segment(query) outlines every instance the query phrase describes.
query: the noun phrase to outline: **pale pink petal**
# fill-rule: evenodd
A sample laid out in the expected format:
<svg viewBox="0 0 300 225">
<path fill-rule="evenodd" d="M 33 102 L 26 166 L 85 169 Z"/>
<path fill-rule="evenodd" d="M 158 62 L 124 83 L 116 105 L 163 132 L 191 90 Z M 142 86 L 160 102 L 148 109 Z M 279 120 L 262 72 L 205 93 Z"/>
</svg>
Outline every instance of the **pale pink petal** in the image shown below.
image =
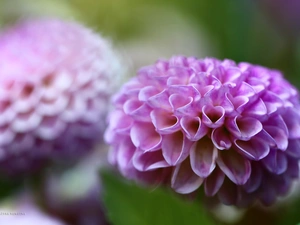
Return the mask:
<svg viewBox="0 0 300 225">
<path fill-rule="evenodd" d="M 230 98 L 228 87 L 226 86 L 219 86 L 221 87 L 216 87 L 205 95 L 205 97 L 203 100 L 203 105 L 214 105 L 215 107 L 219 106 L 223 108 L 223 109 L 226 113 L 227 114 L 233 111 L 234 110 L 234 106 L 232 102 L 230 101 L 229 96 Z M 219 80 L 218 82 L 220 82 Z"/>
<path fill-rule="evenodd" d="M 207 127 L 214 128 L 219 127 L 222 125 L 223 125 L 225 118 L 225 109 L 220 106 L 213 107 L 211 106 L 206 105 L 202 108 L 202 112 L 203 118 L 202 116 L 202 121 Z"/>
<path fill-rule="evenodd" d="M 228 149 L 230 150 L 220 151 L 217 160 L 217 164 L 219 167 L 231 181 L 238 185 L 242 185 L 246 183 L 248 180 L 250 176 L 251 172 L 251 166 L 250 161 L 246 159 L 241 155 L 237 153 L 232 149 Z"/>
<path fill-rule="evenodd" d="M 263 176 L 263 170 L 260 165 L 252 163 L 251 168 L 251 175 L 249 179 L 243 186 L 244 189 L 247 193 L 251 193 L 257 190 L 260 186 L 262 182 Z"/>
<path fill-rule="evenodd" d="M 139 100 L 144 102 L 148 101 L 149 98 L 153 96 L 158 94 L 159 92 L 157 88 L 153 86 L 145 86 L 147 87 L 143 87 L 139 92 L 138 97 Z"/>
<path fill-rule="evenodd" d="M 178 95 L 183 96 L 181 97 L 185 98 L 184 102 L 188 103 L 190 101 L 187 101 L 189 98 L 190 97 L 195 100 L 199 100 L 201 97 L 201 95 L 198 89 L 197 89 L 195 84 L 190 84 L 188 85 L 172 85 L 168 86 L 168 90 L 170 94 L 171 95 L 175 94 L 175 96 Z M 181 105 L 187 105 L 185 104 L 180 104 L 181 106 L 177 107 L 174 108 L 178 108 L 183 106 Z M 177 104 L 175 102 L 175 104 L 174 106 Z M 180 77 L 179 79 L 181 80 Z M 173 101 L 174 103 L 174 100 Z"/>
<path fill-rule="evenodd" d="M 133 122 L 133 120 L 131 117 L 124 114 L 123 111 L 119 110 L 115 110 L 111 115 L 114 119 L 115 120 L 110 123 L 110 127 L 116 131 L 116 132 L 121 133 L 127 133 L 132 126 Z"/>
<path fill-rule="evenodd" d="M 170 94 L 169 100 L 171 107 L 172 105 L 173 110 L 176 110 L 177 108 L 184 107 L 186 105 L 191 103 L 193 99 L 192 97 L 189 97 L 178 94 L 172 94 L 171 96 Z"/>
<path fill-rule="evenodd" d="M 205 178 L 209 176 L 215 168 L 215 161 L 218 155 L 218 151 L 213 144 L 210 139 L 206 138 L 203 138 L 197 142 L 193 147 L 191 150 L 190 155 L 191 166 L 194 173 L 201 177 Z"/>
<path fill-rule="evenodd" d="M 226 128 L 237 138 L 243 140 L 248 140 L 255 135 L 261 131 L 263 127 L 260 121 L 254 118 L 248 117 L 235 117 L 234 119 L 226 121 Z"/>
<path fill-rule="evenodd" d="M 273 113 L 279 108 L 283 106 L 283 101 L 276 94 L 271 92 L 272 91 L 266 91 L 262 98 L 267 108 L 268 114 L 272 114 Z"/>
<path fill-rule="evenodd" d="M 275 150 L 271 150 L 269 154 L 262 160 L 263 164 L 271 173 L 280 174 L 284 173 L 286 171 L 287 167 L 287 158 L 285 154 L 281 151 Z"/>
<path fill-rule="evenodd" d="M 186 85 L 188 82 L 190 75 L 192 72 L 189 68 L 185 67 L 173 67 L 169 69 L 168 72 L 167 72 L 170 77 L 167 82 L 167 85 Z M 180 80 L 179 77 L 177 75 L 178 74 L 180 74 Z M 169 79 L 172 78 L 174 79 Z"/>
<path fill-rule="evenodd" d="M 198 117 L 192 117 L 184 116 L 186 117 L 182 117 L 180 121 L 180 124 L 188 139 L 192 141 L 196 141 L 200 139 L 205 135 L 207 134 L 208 130 L 208 128 L 203 124 L 202 123 L 200 118 Z"/>
<path fill-rule="evenodd" d="M 245 96 L 237 96 L 233 98 L 232 97 L 231 101 L 234 106 L 235 110 L 239 113 L 240 113 L 244 110 L 246 106 L 249 101 L 249 98 Z"/>
<path fill-rule="evenodd" d="M 252 86 L 247 83 L 243 81 L 235 90 L 235 96 L 244 96 L 249 98 L 253 96 L 254 94 L 255 96 L 255 91 Z"/>
<path fill-rule="evenodd" d="M 115 154 L 117 155 L 116 159 L 115 159 L 118 164 L 119 168 L 122 170 L 127 168 L 131 161 L 134 154 L 136 150 L 136 148 L 133 144 L 129 138 L 127 138 L 121 141 L 119 145 L 116 153 Z"/>
<path fill-rule="evenodd" d="M 257 161 L 262 159 L 268 155 L 270 150 L 270 148 L 268 144 L 263 140 L 259 138 L 253 137 L 253 138 L 247 141 L 237 140 L 235 142 L 236 147 L 237 145 L 237 150 L 246 157 L 251 160 L 253 160 Z"/>
<path fill-rule="evenodd" d="M 45 140 L 53 140 L 59 137 L 62 132 L 66 129 L 66 124 L 60 120 L 56 117 L 44 117 L 40 123 L 40 125 L 34 132 L 37 136 Z"/>
<path fill-rule="evenodd" d="M 155 95 L 154 95 L 148 99 L 147 104 L 153 108 L 157 108 L 171 111 L 172 109 L 172 108 L 169 102 L 169 95 L 167 90 L 164 90 L 159 93 Z"/>
<path fill-rule="evenodd" d="M 283 151 L 287 149 L 288 143 L 288 138 L 284 131 L 284 130 L 281 129 L 275 126 L 264 126 L 264 130 L 267 131 L 274 140 L 276 144 L 278 149 L 283 150 Z"/>
<path fill-rule="evenodd" d="M 137 100 L 129 100 L 127 101 L 126 101 L 123 107 L 124 111 L 126 114 L 131 116 L 136 120 L 140 121 L 149 122 L 151 121 L 150 114 L 151 110 L 152 110 L 147 104 Z"/>
<path fill-rule="evenodd" d="M 199 188 L 203 182 L 204 179 L 200 177 L 194 173 L 190 166 L 189 160 L 188 159 L 176 166 L 172 175 L 171 183 L 171 187 L 177 192 L 183 194 L 187 194 L 192 192 Z"/>
<path fill-rule="evenodd" d="M 3 126 L 1 127 L 0 128 L 0 145 L 3 146 L 7 145 L 7 144 L 11 143 L 16 135 L 16 133 L 11 130 L 8 126 Z"/>
<path fill-rule="evenodd" d="M 150 123 L 146 123 L 138 122 L 140 123 L 135 123 L 132 127 L 130 132 L 130 136 L 133 143 L 136 147 L 141 149 L 144 151 L 151 151 L 159 149 L 161 145 L 162 139 L 161 135 L 159 134 L 155 131 L 155 127 Z"/>
<path fill-rule="evenodd" d="M 162 143 L 161 146 L 163 155 L 165 159 L 170 166 L 176 165 L 181 162 L 187 158 L 190 152 L 191 147 L 194 143 L 190 141 L 184 136 L 184 134 L 180 131 L 173 134 L 163 135 Z"/>
<path fill-rule="evenodd" d="M 39 126 L 42 120 L 42 118 L 39 114 L 35 113 L 26 113 L 24 114 L 20 114 L 11 122 L 10 126 L 12 130 L 13 131 L 17 133 L 22 133 L 34 130 L 36 128 Z"/>
<path fill-rule="evenodd" d="M 223 127 L 218 127 L 220 128 L 215 128 L 212 132 L 211 137 L 212 141 L 216 147 L 220 150 L 228 149 L 231 148 L 232 144 L 232 142 L 230 138 L 230 133 Z"/>
<path fill-rule="evenodd" d="M 134 155 L 133 158 L 133 165 L 137 170 L 142 171 L 147 171 L 156 169 L 161 168 L 168 167 L 169 165 L 164 159 L 162 155 L 161 151 L 148 152 L 144 152 L 137 150 Z"/>
<path fill-rule="evenodd" d="M 300 140 L 298 139 L 294 139 L 296 140 L 289 140 L 289 143 L 287 148 L 285 152 L 289 155 L 296 158 L 300 158 Z"/>
<path fill-rule="evenodd" d="M 13 109 L 9 108 L 8 108 L 3 111 L 1 111 L 0 116 L 0 126 L 3 126 L 8 124 L 14 120 L 16 118 L 17 114 Z"/>
<path fill-rule="evenodd" d="M 58 114 L 59 113 L 63 112 L 64 109 L 66 109 L 69 100 L 67 96 L 63 96 L 63 95 L 53 100 L 49 101 L 45 100 L 40 102 L 39 103 L 36 107 L 36 112 L 42 116 L 54 116 Z"/>
<path fill-rule="evenodd" d="M 283 130 L 285 135 L 288 136 L 289 132 L 286 124 L 281 115 L 272 115 L 272 116 L 268 118 L 269 119 L 262 124 L 265 126 L 273 126 L 278 128 L 282 130 Z"/>
<path fill-rule="evenodd" d="M 189 116 L 196 114 L 193 109 L 193 98 L 191 97 L 187 97 L 182 95 L 176 94 L 172 94 L 169 100 L 172 107 L 175 115 L 191 115 Z M 187 94 L 186 92 L 185 95 Z"/>
<path fill-rule="evenodd" d="M 300 138 L 300 119 L 299 112 L 295 111 L 297 110 L 293 108 L 288 108 L 282 116 L 285 123 L 288 129 L 289 134 L 289 138 L 293 138 L 292 139 L 296 138 Z"/>
<path fill-rule="evenodd" d="M 263 116 L 267 114 L 267 108 L 264 102 L 260 97 L 256 102 L 252 103 L 249 107 L 248 105 L 247 108 L 243 113 L 243 115 L 248 116 L 256 117 L 259 116 Z"/>
<path fill-rule="evenodd" d="M 158 133 L 163 134 L 173 133 L 179 130 L 180 128 L 180 126 L 178 118 L 175 116 L 166 111 L 157 109 L 158 110 L 153 110 L 150 115 L 153 123 Z"/>
<path fill-rule="evenodd" d="M 219 190 L 223 183 L 225 176 L 225 175 L 217 166 L 212 173 L 205 179 L 204 187 L 205 193 L 208 196 L 214 196 Z"/>
</svg>

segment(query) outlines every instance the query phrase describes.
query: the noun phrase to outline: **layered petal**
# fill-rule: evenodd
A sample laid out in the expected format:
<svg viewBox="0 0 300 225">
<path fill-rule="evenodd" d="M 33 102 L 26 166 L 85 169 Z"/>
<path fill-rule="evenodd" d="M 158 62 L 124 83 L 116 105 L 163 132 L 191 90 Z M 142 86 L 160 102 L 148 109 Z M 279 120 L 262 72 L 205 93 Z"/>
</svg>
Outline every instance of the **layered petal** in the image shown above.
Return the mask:
<svg viewBox="0 0 300 225">
<path fill-rule="evenodd" d="M 225 175 L 218 167 L 216 168 L 215 168 L 213 172 L 205 179 L 204 189 L 207 196 L 213 196 L 218 192 L 222 185 L 225 177 Z"/>
<path fill-rule="evenodd" d="M 161 152 L 160 151 L 150 152 L 145 152 L 137 150 L 134 155 L 133 158 L 133 165 L 137 170 L 142 171 L 147 171 L 165 167 L 168 167 L 169 165 L 164 159 Z"/>
<path fill-rule="evenodd" d="M 153 123 L 158 133 L 163 134 L 173 133 L 179 130 L 180 129 L 179 120 L 177 117 L 163 110 L 153 110 L 150 115 Z"/>
<path fill-rule="evenodd" d="M 281 174 L 286 171 L 288 161 L 286 156 L 283 152 L 276 150 L 271 150 L 267 157 L 265 157 L 262 161 L 264 166 L 272 173 L 277 174 Z"/>
<path fill-rule="evenodd" d="M 289 155 L 296 158 L 300 158 L 300 140 L 298 139 L 294 139 L 296 140 L 289 140 L 289 143 L 287 148 L 285 152 Z"/>
<path fill-rule="evenodd" d="M 264 130 L 267 131 L 274 140 L 278 149 L 283 150 L 283 151 L 287 149 L 288 143 L 288 137 L 284 131 L 284 130 L 281 129 L 275 126 L 264 126 Z"/>
<path fill-rule="evenodd" d="M 299 138 L 300 136 L 300 119 L 299 114 L 295 109 L 291 108 L 287 108 L 284 114 L 282 114 L 282 117 L 287 127 L 289 134 L 289 138 L 295 139 L 293 138 Z"/>
<path fill-rule="evenodd" d="M 230 149 L 232 145 L 232 140 L 231 142 L 230 134 L 227 129 L 224 128 L 224 127 L 221 127 L 217 128 L 212 131 L 211 138 L 213 143 L 219 150 Z"/>
<path fill-rule="evenodd" d="M 238 185 L 242 185 L 246 183 L 248 180 L 250 176 L 251 172 L 251 166 L 250 161 L 246 159 L 232 149 L 229 150 L 220 152 L 217 160 L 217 164 L 219 167 L 232 182 Z"/>
<path fill-rule="evenodd" d="M 260 121 L 256 119 L 249 117 L 236 117 L 232 120 L 227 120 L 226 123 L 226 127 L 237 139 L 244 140 L 248 140 L 252 137 L 256 135 L 258 133 L 263 129 L 263 127 Z"/>
<path fill-rule="evenodd" d="M 225 111 L 223 107 L 219 106 L 214 107 L 207 105 L 205 105 L 202 109 L 202 120 L 204 124 L 208 127 L 213 128 L 219 127 L 222 125 L 223 125 L 225 118 Z"/>
<path fill-rule="evenodd" d="M 263 177 L 263 170 L 260 165 L 259 165 L 256 163 L 252 163 L 251 166 L 251 175 L 249 179 L 243 186 L 244 190 L 248 193 L 251 193 L 255 191 L 261 186 Z"/>
<path fill-rule="evenodd" d="M 196 141 L 203 137 L 203 136 L 207 134 L 208 130 L 208 128 L 202 123 L 200 118 L 198 117 L 192 117 L 184 116 L 186 117 L 182 117 L 180 121 L 180 124 L 188 139 L 192 141 Z"/>
<path fill-rule="evenodd" d="M 193 144 L 194 143 L 190 141 L 183 135 L 184 134 L 180 131 L 173 134 L 164 135 L 162 141 L 161 147 L 162 149 L 162 153 L 166 161 L 169 165 L 174 165 L 178 164 L 187 158 L 190 153 L 190 150 Z"/>
<path fill-rule="evenodd" d="M 147 122 L 151 121 L 150 116 L 151 109 L 147 104 L 137 100 L 130 100 L 126 101 L 123 108 L 124 108 L 124 112 L 128 115 L 132 116 L 136 120 Z"/>
<path fill-rule="evenodd" d="M 194 173 L 190 166 L 189 160 L 185 160 L 184 162 L 176 166 L 172 175 L 171 183 L 171 187 L 177 192 L 183 194 L 191 193 L 192 192 L 199 188 L 199 187 L 203 182 L 204 179 L 200 177 Z"/>
<path fill-rule="evenodd" d="M 152 151 L 160 148 L 162 140 L 162 139 L 161 135 L 156 132 L 154 126 L 150 123 L 143 123 L 139 122 L 141 123 L 135 123 L 132 127 L 130 131 L 130 136 L 133 143 L 137 148 L 139 148 L 144 151 Z"/>
<path fill-rule="evenodd" d="M 202 139 L 198 141 L 196 145 L 191 149 L 190 156 L 191 166 L 193 171 L 200 177 L 205 178 L 209 176 L 215 168 L 215 162 L 218 155 L 218 151 L 209 138 L 202 138 Z"/>
<path fill-rule="evenodd" d="M 262 139 L 255 137 L 253 137 L 253 138 L 247 141 L 237 140 L 236 139 L 235 144 L 236 146 L 238 151 L 246 157 L 250 159 L 251 160 L 257 161 L 262 159 L 266 157 L 269 153 L 270 152 L 270 148 L 267 142 Z"/>
</svg>

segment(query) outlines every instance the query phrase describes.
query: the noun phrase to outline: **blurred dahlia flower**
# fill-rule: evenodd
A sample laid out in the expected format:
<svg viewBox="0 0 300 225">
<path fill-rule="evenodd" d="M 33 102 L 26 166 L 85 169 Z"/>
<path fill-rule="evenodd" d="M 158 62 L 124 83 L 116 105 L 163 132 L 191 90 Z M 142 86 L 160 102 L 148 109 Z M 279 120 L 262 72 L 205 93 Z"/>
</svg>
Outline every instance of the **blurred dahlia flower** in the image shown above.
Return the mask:
<svg viewBox="0 0 300 225">
<path fill-rule="evenodd" d="M 151 184 L 156 183 L 163 183 L 170 186 L 178 193 L 186 194 L 196 192 L 203 185 L 206 196 L 215 196 L 223 203 L 229 205 L 246 206 L 257 200 L 267 205 L 273 203 L 277 197 L 286 193 L 291 185 L 292 180 L 299 176 L 298 160 L 300 156 L 300 107 L 297 90 L 285 80 L 280 72 L 247 63 L 236 63 L 230 60 L 221 61 L 213 58 L 198 59 L 193 57 L 174 56 L 169 60 L 159 60 L 153 65 L 140 69 L 137 76 L 124 85 L 114 98 L 115 110 L 109 115 L 109 126 L 105 134 L 105 139 L 112 147 L 109 154 L 109 159 L 111 163 L 117 166 L 123 175 L 129 178 L 146 181 Z"/>
<path fill-rule="evenodd" d="M 109 43 L 90 30 L 76 23 L 46 19 L 23 22 L 3 32 L 0 37 L 0 156 L 0 169 L 6 173 L 24 172 L 29 167 L 37 166 L 42 158 L 49 158 L 72 161 L 77 159 L 90 150 L 101 137 L 104 127 L 108 100 L 115 87 L 119 72 L 119 62 Z"/>
</svg>

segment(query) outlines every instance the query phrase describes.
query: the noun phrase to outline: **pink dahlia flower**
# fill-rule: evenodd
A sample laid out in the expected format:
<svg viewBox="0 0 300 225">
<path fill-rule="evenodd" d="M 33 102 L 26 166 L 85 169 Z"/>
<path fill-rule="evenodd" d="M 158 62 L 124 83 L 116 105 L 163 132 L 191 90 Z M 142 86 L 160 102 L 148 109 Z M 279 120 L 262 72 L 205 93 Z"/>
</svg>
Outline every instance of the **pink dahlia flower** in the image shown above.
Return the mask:
<svg viewBox="0 0 300 225">
<path fill-rule="evenodd" d="M 63 161 L 77 159 L 90 150 L 101 137 L 104 129 L 108 98 L 115 87 L 119 65 L 116 55 L 108 42 L 90 30 L 73 22 L 65 22 L 57 20 L 44 19 L 24 22 L 3 32 L 0 36 L 0 154 L 0 168 L 7 173 L 22 171 L 29 166 L 36 166 L 40 158 L 56 158 Z"/>
<path fill-rule="evenodd" d="M 141 69 L 136 77 L 132 78 L 119 92 L 114 99 L 115 110 L 109 116 L 109 126 L 105 134 L 105 139 L 112 147 L 109 156 L 110 162 L 116 165 L 124 176 L 153 183 L 160 182 L 170 186 L 178 193 L 187 194 L 196 191 L 203 185 L 206 196 L 216 196 L 224 204 L 244 206 L 258 200 L 265 204 L 271 204 L 277 197 L 286 193 L 291 185 L 292 180 L 299 176 L 298 160 L 300 156 L 300 107 L 297 90 L 285 80 L 280 72 L 247 63 L 236 63 L 230 60 L 221 61 L 213 58 L 199 59 L 192 57 L 175 56 L 168 60 L 159 60 L 155 64 Z"/>
</svg>

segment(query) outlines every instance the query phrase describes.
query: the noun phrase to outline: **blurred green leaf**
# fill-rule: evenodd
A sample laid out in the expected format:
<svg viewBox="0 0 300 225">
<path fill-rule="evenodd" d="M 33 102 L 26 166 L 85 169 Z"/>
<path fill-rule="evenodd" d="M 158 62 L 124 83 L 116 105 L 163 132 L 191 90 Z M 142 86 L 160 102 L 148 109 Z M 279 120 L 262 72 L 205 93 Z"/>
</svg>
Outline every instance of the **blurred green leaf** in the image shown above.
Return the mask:
<svg viewBox="0 0 300 225">
<path fill-rule="evenodd" d="M 0 177 L 0 201 L 10 196 L 11 196 L 16 193 L 21 189 L 22 189 L 23 185 L 23 181 L 19 180 L 10 180 L 6 178 Z"/>
<path fill-rule="evenodd" d="M 134 184 L 126 182 L 108 172 L 103 171 L 101 174 L 105 190 L 104 193 L 104 202 L 108 211 L 108 217 L 114 225 L 173 225 L 193 224 L 194 225 L 213 225 L 213 223 L 207 216 L 204 210 L 199 205 L 189 202 L 187 202 L 177 197 L 169 191 L 158 188 L 151 190 L 142 188 Z"/>
<path fill-rule="evenodd" d="M 282 205 L 278 210 L 278 215 L 280 215 L 279 219 L 278 219 L 276 224 L 279 225 L 283 225 L 281 224 L 288 225 L 293 225 L 295 224 L 300 225 L 299 220 L 300 222 L 300 216 L 299 212 L 300 206 L 300 199 L 299 197 L 295 197 L 293 200 L 293 202 L 288 202 L 290 203 L 286 205 Z"/>
</svg>

